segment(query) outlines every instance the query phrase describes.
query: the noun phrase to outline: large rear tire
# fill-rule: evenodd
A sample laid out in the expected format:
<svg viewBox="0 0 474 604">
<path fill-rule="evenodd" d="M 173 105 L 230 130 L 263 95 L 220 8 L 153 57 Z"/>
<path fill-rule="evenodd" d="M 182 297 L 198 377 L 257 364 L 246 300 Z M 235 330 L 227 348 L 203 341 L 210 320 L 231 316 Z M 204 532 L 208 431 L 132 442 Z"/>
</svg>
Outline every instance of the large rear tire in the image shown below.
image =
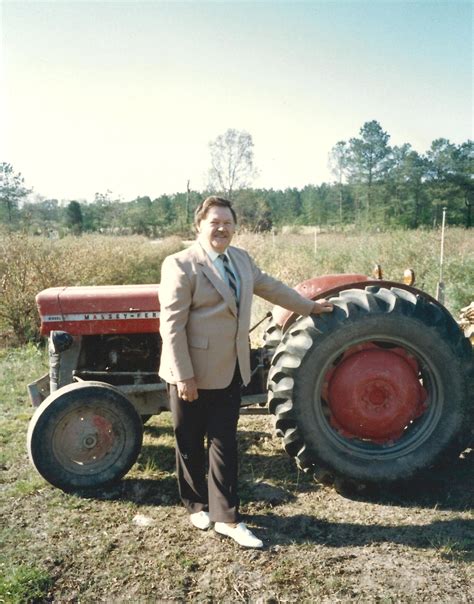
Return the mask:
<svg viewBox="0 0 474 604">
<path fill-rule="evenodd" d="M 303 469 L 315 469 L 315 475 L 337 482 L 343 480 L 364 484 L 387 483 L 409 480 L 454 454 L 458 455 L 467 445 L 474 414 L 469 383 L 472 372 L 472 347 L 447 311 L 430 300 L 403 289 L 371 286 L 361 290 L 345 290 L 331 300 L 335 310 L 331 314 L 301 318 L 288 330 L 274 355 L 269 375 L 269 409 L 276 417 L 276 428 L 283 436 L 284 447 Z"/>
<path fill-rule="evenodd" d="M 273 354 L 277 347 L 280 343 L 282 339 L 283 335 L 281 326 L 277 324 L 275 320 L 272 319 L 266 329 L 264 333 L 264 347 L 269 354 Z"/>
<path fill-rule="evenodd" d="M 37 471 L 51 484 L 66 491 L 85 489 L 93 489 L 114 483 L 127 473 L 135 462 L 141 450 L 143 431 L 142 420 L 132 403 L 116 388 L 108 384 L 97 382 L 82 382 L 68 385 L 49 396 L 37 409 L 30 422 L 27 438 L 29 456 Z"/>
</svg>

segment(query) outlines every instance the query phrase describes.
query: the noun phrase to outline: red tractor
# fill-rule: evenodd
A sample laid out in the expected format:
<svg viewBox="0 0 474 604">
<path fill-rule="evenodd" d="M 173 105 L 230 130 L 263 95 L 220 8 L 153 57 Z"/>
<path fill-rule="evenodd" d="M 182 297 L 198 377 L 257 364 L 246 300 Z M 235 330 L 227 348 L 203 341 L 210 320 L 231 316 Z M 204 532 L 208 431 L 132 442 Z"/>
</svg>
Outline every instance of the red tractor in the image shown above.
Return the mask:
<svg viewBox="0 0 474 604">
<path fill-rule="evenodd" d="M 276 429 L 288 454 L 295 458 L 299 467 L 313 472 L 318 480 L 383 485 L 412 479 L 465 450 L 471 440 L 474 412 L 472 347 L 451 315 L 437 300 L 411 286 L 355 274 L 322 276 L 302 283 L 295 288 L 310 299 L 327 298 L 335 305 L 333 313 L 301 318 L 279 308 L 274 309 L 263 347 L 251 351 L 253 378 L 243 393 L 243 405 L 268 403 L 268 409 L 275 417 Z M 157 374 L 161 346 L 159 292 L 159 285 L 50 288 L 37 295 L 42 334 L 49 337 L 50 372 L 29 386 L 30 397 L 36 409 L 28 430 L 28 449 L 32 463 L 46 480 L 65 491 L 97 488 L 118 480 L 133 466 L 141 450 L 144 419 L 168 408 L 166 389 Z"/>
</svg>

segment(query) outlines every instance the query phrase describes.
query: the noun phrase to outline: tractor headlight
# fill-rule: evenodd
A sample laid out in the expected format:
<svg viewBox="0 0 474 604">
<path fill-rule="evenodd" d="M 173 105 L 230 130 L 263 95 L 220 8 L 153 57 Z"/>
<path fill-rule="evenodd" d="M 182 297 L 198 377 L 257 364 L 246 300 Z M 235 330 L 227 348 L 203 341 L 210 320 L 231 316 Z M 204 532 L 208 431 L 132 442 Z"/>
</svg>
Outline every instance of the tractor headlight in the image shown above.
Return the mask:
<svg viewBox="0 0 474 604">
<path fill-rule="evenodd" d="M 53 347 L 54 353 L 58 354 L 70 348 L 73 343 L 73 337 L 69 333 L 62 331 L 52 331 L 50 335 L 50 339 Z"/>
</svg>

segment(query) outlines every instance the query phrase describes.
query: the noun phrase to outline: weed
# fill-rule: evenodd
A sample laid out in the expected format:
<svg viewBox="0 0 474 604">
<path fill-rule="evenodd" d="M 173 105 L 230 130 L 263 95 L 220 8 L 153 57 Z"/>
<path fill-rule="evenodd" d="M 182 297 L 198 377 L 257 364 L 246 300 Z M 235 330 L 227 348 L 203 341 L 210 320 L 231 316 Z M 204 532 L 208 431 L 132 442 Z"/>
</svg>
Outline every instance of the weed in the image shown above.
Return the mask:
<svg viewBox="0 0 474 604">
<path fill-rule="evenodd" d="M 36 567 L 20 566 L 5 569 L 2 564 L 0 580 L 0 602 L 7 602 L 11 604 L 21 604 L 25 602 L 40 602 L 45 600 L 53 584 L 53 579 L 47 572 Z"/>
<path fill-rule="evenodd" d="M 5 495 L 15 498 L 34 494 L 35 493 L 46 485 L 45 481 L 40 476 L 33 472 L 32 475 L 22 479 L 18 479 L 10 484 L 5 489 Z"/>
<path fill-rule="evenodd" d="M 145 477 L 150 477 L 156 475 L 159 471 L 158 467 L 154 459 L 150 458 L 145 459 L 145 463 L 141 468 L 141 474 Z"/>
<path fill-rule="evenodd" d="M 441 558 L 448 560 L 465 560 L 473 560 L 474 540 L 467 538 L 460 539 L 458 540 L 453 538 L 442 536 L 436 536 L 430 540 L 430 545 L 434 548 Z"/>
</svg>

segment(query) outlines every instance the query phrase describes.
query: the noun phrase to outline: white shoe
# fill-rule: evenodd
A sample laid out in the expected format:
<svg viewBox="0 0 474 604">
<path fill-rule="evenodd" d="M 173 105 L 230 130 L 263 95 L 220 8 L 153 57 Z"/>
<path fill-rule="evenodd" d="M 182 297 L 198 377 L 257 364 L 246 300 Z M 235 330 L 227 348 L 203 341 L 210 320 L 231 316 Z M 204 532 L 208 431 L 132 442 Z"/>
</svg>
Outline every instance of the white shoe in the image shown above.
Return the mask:
<svg viewBox="0 0 474 604">
<path fill-rule="evenodd" d="M 241 546 L 253 548 L 263 548 L 263 542 L 259 539 L 248 529 L 244 523 L 240 523 L 234 527 L 228 523 L 216 522 L 214 528 L 217 533 L 228 536 L 235 540 Z"/>
<path fill-rule="evenodd" d="M 190 514 L 190 520 L 193 525 L 197 528 L 202 529 L 200 530 L 205 530 L 209 528 L 211 524 L 209 513 L 205 511 L 201 511 L 199 512 Z"/>
</svg>

